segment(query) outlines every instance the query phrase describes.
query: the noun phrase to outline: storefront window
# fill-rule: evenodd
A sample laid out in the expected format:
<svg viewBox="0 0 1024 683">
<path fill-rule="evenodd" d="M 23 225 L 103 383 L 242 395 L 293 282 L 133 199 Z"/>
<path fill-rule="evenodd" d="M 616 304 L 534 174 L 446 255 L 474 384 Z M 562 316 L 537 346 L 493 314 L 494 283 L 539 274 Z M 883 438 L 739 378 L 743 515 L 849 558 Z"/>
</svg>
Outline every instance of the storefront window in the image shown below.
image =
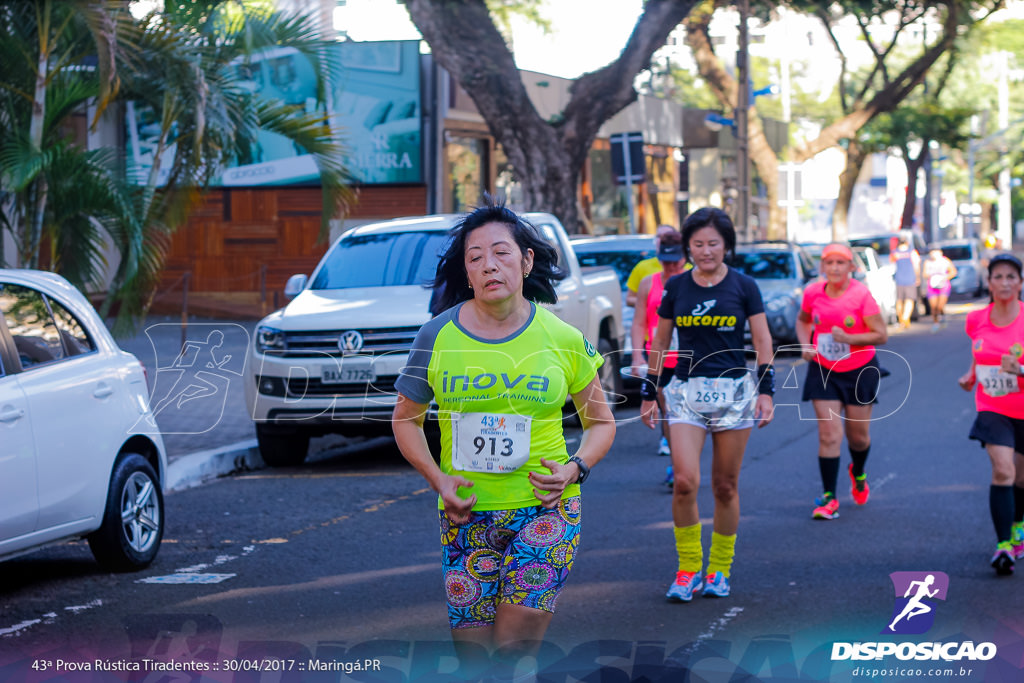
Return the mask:
<svg viewBox="0 0 1024 683">
<path fill-rule="evenodd" d="M 503 199 L 506 205 L 513 210 L 521 210 L 523 206 L 524 194 L 521 183 L 517 179 L 514 168 L 508 159 L 500 145 L 495 148 L 496 175 L 495 182 L 495 188 L 497 196 Z"/>
<path fill-rule="evenodd" d="M 591 209 L 595 234 L 629 233 L 628 201 L 625 187 L 615 185 L 612 176 L 612 163 L 610 149 L 591 149 L 589 153 L 593 199 Z"/>
<path fill-rule="evenodd" d="M 467 211 L 480 205 L 483 193 L 486 189 L 487 144 L 486 139 L 456 136 L 449 136 L 446 148 L 449 181 L 450 185 L 450 210 L 457 213 Z"/>
</svg>

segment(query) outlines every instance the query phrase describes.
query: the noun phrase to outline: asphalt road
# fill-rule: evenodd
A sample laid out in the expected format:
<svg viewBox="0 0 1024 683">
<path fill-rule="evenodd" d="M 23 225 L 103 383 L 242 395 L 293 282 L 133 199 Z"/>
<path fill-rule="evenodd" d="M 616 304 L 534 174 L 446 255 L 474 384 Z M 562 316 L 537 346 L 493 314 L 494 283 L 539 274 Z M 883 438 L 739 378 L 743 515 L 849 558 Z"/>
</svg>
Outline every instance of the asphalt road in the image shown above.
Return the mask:
<svg viewBox="0 0 1024 683">
<path fill-rule="evenodd" d="M 841 518 L 827 522 L 811 520 L 812 498 L 819 493 L 815 424 L 798 396 L 804 367 L 792 356 L 780 365 L 776 420 L 752 436 L 741 479 L 742 516 L 730 598 L 672 605 L 662 597 L 675 571 L 668 489 L 661 484 L 667 459 L 656 456 L 657 436 L 635 421 L 636 407 L 624 409 L 615 446 L 585 485 L 582 549 L 539 658 L 543 679 L 556 681 L 699 680 L 862 680 L 865 667 L 887 670 L 875 680 L 919 680 L 1008 681 L 1024 680 L 1024 622 L 1021 577 L 997 578 L 987 563 L 995 542 L 988 511 L 989 463 L 982 449 L 966 438 L 974 413 L 972 398 L 955 385 L 970 360 L 960 314 L 935 335 L 924 324 L 890 339 L 881 362 L 893 374 L 883 382 L 868 469 L 873 494 L 867 506 L 856 508 L 841 484 Z M 97 569 L 84 544 L 67 544 L 0 564 L 0 681 L 153 681 L 461 680 L 467 677 L 451 654 L 443 603 L 434 496 L 385 438 L 354 447 L 329 449 L 300 468 L 247 473 L 167 496 L 168 534 L 155 565 L 140 574 L 106 575 Z M 986 661 L 831 660 L 834 642 L 991 642 L 998 653 Z M 932 601 L 932 626 L 920 635 L 882 635 L 896 605 L 893 572 L 918 572 L 949 576 L 945 599 Z M 198 677 L 164 671 L 72 673 L 55 662 L 96 662 L 123 667 L 149 660 L 212 668 Z M 710 538 L 709 453 L 706 448 L 701 509 Z M 382 671 L 355 671 L 366 660 L 380 660 Z M 326 661 L 353 671 L 313 672 Z"/>
</svg>

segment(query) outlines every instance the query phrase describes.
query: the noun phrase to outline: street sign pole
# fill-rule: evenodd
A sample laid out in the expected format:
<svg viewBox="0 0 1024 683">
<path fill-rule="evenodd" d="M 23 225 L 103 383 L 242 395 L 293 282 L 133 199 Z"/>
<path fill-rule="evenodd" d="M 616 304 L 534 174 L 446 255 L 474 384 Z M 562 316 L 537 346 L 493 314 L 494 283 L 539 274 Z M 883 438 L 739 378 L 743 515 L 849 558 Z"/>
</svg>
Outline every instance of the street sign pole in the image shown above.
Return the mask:
<svg viewBox="0 0 1024 683">
<path fill-rule="evenodd" d="M 612 170 L 614 181 L 625 186 L 626 192 L 629 217 L 629 228 L 630 234 L 637 234 L 633 188 L 634 183 L 643 183 L 646 173 L 643 152 L 643 134 L 638 132 L 612 134 L 609 138 L 612 152 Z"/>
<path fill-rule="evenodd" d="M 634 202 L 632 178 L 632 172 L 630 156 L 627 143 L 622 146 L 623 152 L 623 159 L 629 221 L 629 234 L 636 234 L 635 207 Z"/>
<path fill-rule="evenodd" d="M 748 43 L 749 37 L 748 32 L 749 0 L 742 0 L 739 4 L 740 21 L 739 30 L 739 48 L 737 54 L 738 91 L 735 118 L 737 126 L 737 198 L 736 225 L 737 231 L 748 241 L 754 238 L 750 221 L 750 196 L 749 125 L 750 83 Z"/>
</svg>

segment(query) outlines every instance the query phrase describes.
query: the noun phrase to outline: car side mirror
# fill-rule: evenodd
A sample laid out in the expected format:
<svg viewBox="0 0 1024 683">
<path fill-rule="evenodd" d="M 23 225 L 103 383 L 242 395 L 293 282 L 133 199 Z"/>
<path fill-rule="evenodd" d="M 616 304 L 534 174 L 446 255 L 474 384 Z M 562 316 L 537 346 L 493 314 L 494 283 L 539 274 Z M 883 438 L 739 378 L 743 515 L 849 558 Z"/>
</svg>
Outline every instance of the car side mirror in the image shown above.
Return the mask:
<svg viewBox="0 0 1024 683">
<path fill-rule="evenodd" d="M 284 289 L 284 294 L 287 299 L 291 299 L 298 295 L 306 286 L 309 278 L 304 274 L 295 274 L 290 277 L 287 282 Z"/>
</svg>

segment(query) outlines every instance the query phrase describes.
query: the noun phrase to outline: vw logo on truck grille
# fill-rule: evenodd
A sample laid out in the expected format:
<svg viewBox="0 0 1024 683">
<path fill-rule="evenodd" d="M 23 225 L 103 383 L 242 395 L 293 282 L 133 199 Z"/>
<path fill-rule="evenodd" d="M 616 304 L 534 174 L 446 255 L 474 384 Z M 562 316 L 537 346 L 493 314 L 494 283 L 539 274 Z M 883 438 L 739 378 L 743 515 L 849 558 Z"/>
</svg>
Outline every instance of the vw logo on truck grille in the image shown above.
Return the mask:
<svg viewBox="0 0 1024 683">
<path fill-rule="evenodd" d="M 356 352 L 362 349 L 364 342 L 363 336 L 357 330 L 350 330 L 342 333 L 339 338 L 338 343 L 338 348 L 343 352 L 349 353 Z"/>
</svg>

